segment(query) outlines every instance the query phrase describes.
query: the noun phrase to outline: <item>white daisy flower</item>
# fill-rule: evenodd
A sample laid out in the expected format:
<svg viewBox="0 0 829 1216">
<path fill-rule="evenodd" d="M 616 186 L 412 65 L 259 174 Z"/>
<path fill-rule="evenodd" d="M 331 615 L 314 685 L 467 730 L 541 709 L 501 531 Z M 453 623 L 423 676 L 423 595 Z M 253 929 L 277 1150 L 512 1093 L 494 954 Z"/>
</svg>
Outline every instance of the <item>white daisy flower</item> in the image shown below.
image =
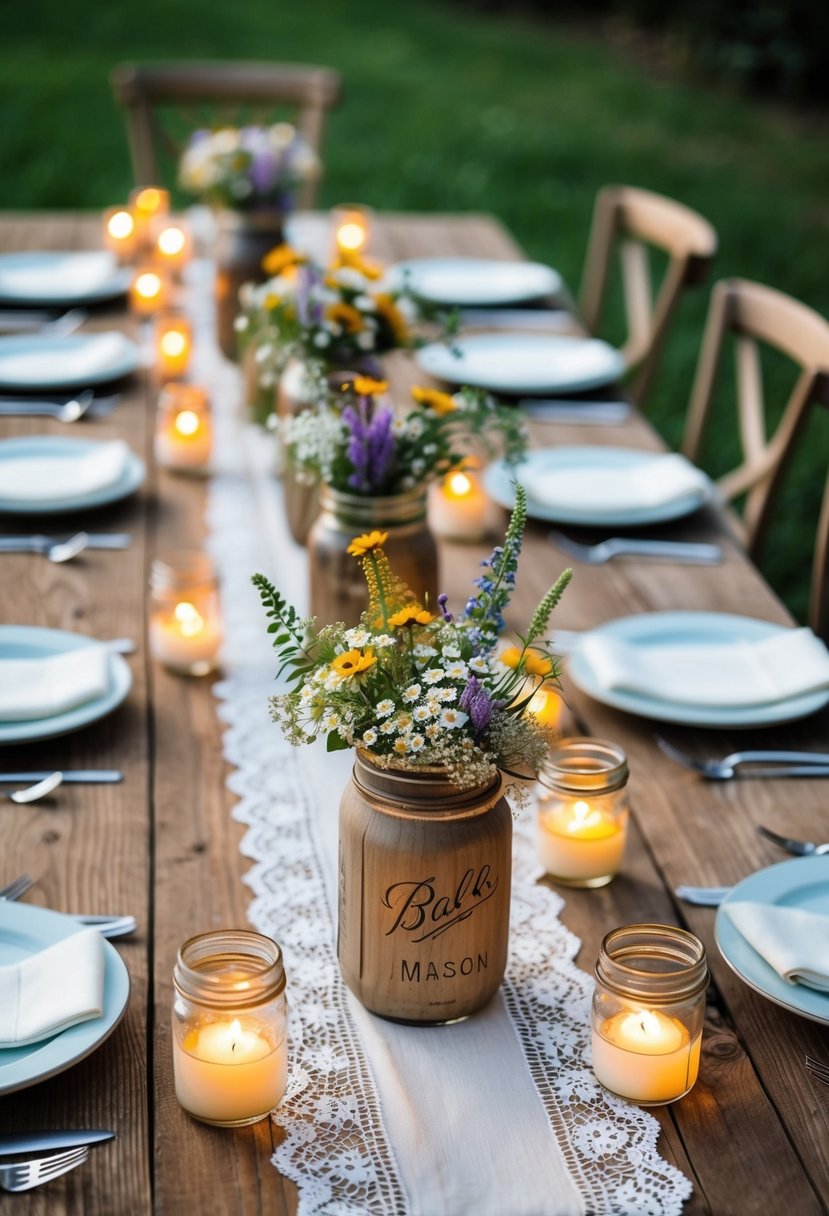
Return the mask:
<svg viewBox="0 0 829 1216">
<path fill-rule="evenodd" d="M 413 648 L 412 653 L 415 657 L 426 659 L 436 656 L 438 650 L 424 643 L 419 643 Z"/>
<path fill-rule="evenodd" d="M 429 719 L 430 716 L 434 716 L 431 710 L 428 705 L 420 705 L 415 708 L 412 715 L 414 722 L 423 722 Z"/>
<path fill-rule="evenodd" d="M 455 662 L 447 667 L 446 672 L 447 677 L 453 680 L 462 680 L 468 677 L 469 670 L 467 664 L 463 662 Z"/>
<path fill-rule="evenodd" d="M 408 714 L 400 714 L 395 721 L 397 728 L 401 733 L 408 732 L 412 726 L 412 717 Z"/>
<path fill-rule="evenodd" d="M 408 703 L 416 702 L 421 692 L 421 687 L 420 683 L 413 683 L 404 690 L 402 694 L 402 699 Z"/>
<path fill-rule="evenodd" d="M 468 715 L 456 709 L 444 709 L 441 714 L 440 719 L 441 725 L 448 729 L 456 729 L 462 727 L 468 720 Z"/>
<path fill-rule="evenodd" d="M 431 695 L 426 702 L 426 706 L 431 717 L 437 717 L 441 709 L 440 701 L 436 695 Z"/>
<path fill-rule="evenodd" d="M 425 735 L 431 740 L 435 739 L 440 733 L 441 728 L 438 723 L 432 722 L 425 727 L 424 730 Z"/>
<path fill-rule="evenodd" d="M 460 647 L 453 643 L 442 646 L 442 655 L 447 659 L 459 659 L 461 656 L 461 651 Z"/>
<path fill-rule="evenodd" d="M 418 752 L 425 746 L 425 739 L 423 735 L 419 734 L 414 734 L 408 739 L 409 750 L 412 752 Z"/>
<path fill-rule="evenodd" d="M 443 703 L 454 701 L 457 697 L 458 693 L 458 689 L 454 687 L 446 687 L 435 690 L 435 694 Z"/>
<path fill-rule="evenodd" d="M 474 656 L 468 660 L 468 665 L 470 669 L 477 673 L 487 674 L 489 671 L 489 667 L 487 659 L 482 656 Z"/>
<path fill-rule="evenodd" d="M 373 640 L 373 645 L 375 649 L 380 649 L 395 645 L 395 640 L 393 636 L 385 634 L 381 634 L 376 636 Z"/>
<path fill-rule="evenodd" d="M 325 728 L 330 731 L 338 728 L 341 723 L 340 715 L 334 711 L 327 711 L 324 716 L 323 720 Z"/>
<path fill-rule="evenodd" d="M 395 720 L 391 719 L 383 722 L 379 729 L 382 734 L 387 735 L 396 733 L 397 727 Z"/>
<path fill-rule="evenodd" d="M 350 647 L 362 648 L 369 641 L 370 635 L 366 628 L 358 627 L 347 630 L 344 635 L 346 641 Z"/>
<path fill-rule="evenodd" d="M 378 736 L 377 731 L 373 728 L 369 728 L 362 734 L 362 739 L 363 743 L 370 747 L 376 743 Z"/>
<path fill-rule="evenodd" d="M 409 744 L 406 738 L 400 737 L 394 741 L 394 751 L 399 754 L 406 754 L 409 750 Z"/>
<path fill-rule="evenodd" d="M 423 681 L 429 685 L 433 685 L 439 682 L 444 676 L 446 674 L 442 668 L 433 668 L 425 671 L 422 676 Z"/>
<path fill-rule="evenodd" d="M 395 706 L 393 700 L 386 698 L 377 703 L 375 710 L 376 715 L 380 718 L 385 718 L 394 711 Z"/>
</svg>

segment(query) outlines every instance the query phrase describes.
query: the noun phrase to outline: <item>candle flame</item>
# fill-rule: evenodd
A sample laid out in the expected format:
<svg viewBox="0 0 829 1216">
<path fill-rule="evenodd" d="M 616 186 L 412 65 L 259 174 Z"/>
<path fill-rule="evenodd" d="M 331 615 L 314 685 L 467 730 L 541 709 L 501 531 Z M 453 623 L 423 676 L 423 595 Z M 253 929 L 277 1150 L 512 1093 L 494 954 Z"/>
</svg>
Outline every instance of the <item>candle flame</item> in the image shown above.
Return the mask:
<svg viewBox="0 0 829 1216">
<path fill-rule="evenodd" d="M 112 215 L 109 220 L 107 226 L 109 234 L 116 240 L 122 240 L 127 238 L 132 235 L 135 225 L 132 215 L 127 210 L 121 210 Z"/>
<path fill-rule="evenodd" d="M 187 345 L 187 338 L 185 333 L 179 329 L 170 329 L 161 336 L 159 344 L 162 352 L 169 357 L 177 357 L 183 354 Z"/>
<path fill-rule="evenodd" d="M 145 299 L 150 300 L 161 294 L 162 282 L 160 277 L 156 272 L 148 271 L 138 275 L 135 282 L 135 293 Z"/>
<path fill-rule="evenodd" d="M 180 631 L 183 637 L 194 637 L 203 630 L 205 621 L 193 604 L 185 601 L 177 604 L 173 614 L 179 626 Z"/>
<path fill-rule="evenodd" d="M 231 1047 L 231 1051 L 235 1051 L 236 1041 L 241 1036 L 241 1026 L 238 1019 L 234 1019 L 230 1027 L 230 1035 L 232 1039 Z"/>
<path fill-rule="evenodd" d="M 181 253 L 185 247 L 186 239 L 185 234 L 182 229 L 172 226 L 163 230 L 158 237 L 157 244 L 160 251 L 167 256 L 174 256 Z"/>
<path fill-rule="evenodd" d="M 464 472 L 455 472 L 448 476 L 446 483 L 446 490 L 449 495 L 459 498 L 466 497 L 471 493 L 473 486 L 471 479 Z"/>
<path fill-rule="evenodd" d="M 578 832 L 589 826 L 599 823 L 601 816 L 587 801 L 579 800 L 574 803 L 572 808 L 573 817 L 567 826 L 569 832 Z"/>
<path fill-rule="evenodd" d="M 193 410 L 185 409 L 177 414 L 175 420 L 175 429 L 183 436 L 192 436 L 200 429 L 200 421 L 198 416 Z"/>
<path fill-rule="evenodd" d="M 337 242 L 341 249 L 355 252 L 361 249 L 366 242 L 367 234 L 364 228 L 359 224 L 353 221 L 348 221 L 341 225 L 337 233 Z"/>
</svg>

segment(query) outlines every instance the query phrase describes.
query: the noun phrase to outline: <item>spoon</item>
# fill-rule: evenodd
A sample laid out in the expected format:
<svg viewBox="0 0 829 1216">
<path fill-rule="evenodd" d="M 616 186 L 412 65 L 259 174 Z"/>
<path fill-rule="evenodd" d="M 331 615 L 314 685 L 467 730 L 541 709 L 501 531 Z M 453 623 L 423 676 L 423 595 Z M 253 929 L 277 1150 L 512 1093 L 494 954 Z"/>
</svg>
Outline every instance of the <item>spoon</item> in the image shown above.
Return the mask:
<svg viewBox="0 0 829 1216">
<path fill-rule="evenodd" d="M 63 772 L 56 771 L 46 778 L 31 786 L 3 795 L 5 797 L 17 804 L 28 804 L 45 797 L 60 785 L 63 780 Z"/>
<path fill-rule="evenodd" d="M 51 544 L 44 550 L 45 554 L 50 562 L 58 564 L 72 559 L 87 547 L 88 537 L 85 532 L 79 532 L 64 541 Z"/>
</svg>

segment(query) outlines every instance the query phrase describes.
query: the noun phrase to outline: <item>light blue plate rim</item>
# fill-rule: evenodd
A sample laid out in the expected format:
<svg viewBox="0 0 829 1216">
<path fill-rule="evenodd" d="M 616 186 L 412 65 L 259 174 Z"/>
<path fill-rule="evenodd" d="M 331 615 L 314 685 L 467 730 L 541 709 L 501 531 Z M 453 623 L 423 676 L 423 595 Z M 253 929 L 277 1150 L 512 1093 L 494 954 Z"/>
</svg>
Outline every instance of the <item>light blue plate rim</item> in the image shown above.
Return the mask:
<svg viewBox="0 0 829 1216">
<path fill-rule="evenodd" d="M 100 302 L 125 295 L 128 290 L 132 273 L 129 267 L 116 266 L 111 277 L 91 290 L 41 296 L 28 295 L 20 296 L 3 290 L 0 278 L 0 301 L 4 306 L 63 307 Z M 0 255 L 0 275 L 4 266 L 16 267 L 43 263 L 52 260 L 83 256 L 81 251 L 62 250 L 58 251 L 21 251 Z"/>
<path fill-rule="evenodd" d="M 65 499 L 21 503 L 17 500 L 0 498 L 0 512 L 18 515 L 45 515 L 60 514 L 93 508 L 114 502 L 133 494 L 142 484 L 146 475 L 145 463 L 131 450 L 122 477 L 111 485 L 92 492 Z M 105 441 L 71 438 L 54 435 L 35 435 L 0 441 L 0 467 L 3 460 L 29 456 L 70 455 L 79 456 L 91 451 Z"/>
<path fill-rule="evenodd" d="M 431 256 L 409 259 L 392 265 L 387 272 L 387 279 L 394 288 L 401 289 L 409 279 L 413 295 L 434 305 L 448 307 L 496 307 L 535 301 L 562 294 L 564 282 L 559 272 L 546 264 L 530 261 L 514 261 L 475 257 L 453 256 Z M 460 273 L 468 272 L 472 265 L 484 268 L 489 272 L 491 282 L 496 279 L 499 268 L 507 268 L 508 274 L 518 280 L 524 275 L 528 281 L 525 290 L 493 289 L 487 294 L 462 295 L 455 292 L 429 292 L 427 283 L 426 290 L 418 289 L 418 275 L 427 275 L 436 269 L 440 272 L 456 270 Z"/>
<path fill-rule="evenodd" d="M 123 656 L 113 653 L 110 657 L 111 687 L 105 696 L 49 718 L 12 722 L 0 722 L 0 746 L 50 738 L 73 732 L 107 715 L 125 700 L 132 686 L 132 673 Z M 79 648 L 99 645 L 96 639 L 66 631 L 30 626 L 0 625 L 0 658 L 45 656 Z"/>
<path fill-rule="evenodd" d="M 804 717 L 816 712 L 829 702 L 829 690 L 804 695 L 770 705 L 737 708 L 692 706 L 669 700 L 662 701 L 630 692 L 606 689 L 594 678 L 592 670 L 581 652 L 579 639 L 567 659 L 568 673 L 578 688 L 603 704 L 658 721 L 697 726 L 747 728 L 781 723 Z M 665 612 L 645 612 L 606 623 L 588 632 L 634 643 L 703 643 L 758 640 L 790 627 L 760 619 L 726 613 L 695 611 L 669 611 Z"/>
<path fill-rule="evenodd" d="M 88 1056 L 109 1037 L 125 1013 L 130 993 L 130 980 L 126 966 L 114 947 L 104 940 L 104 1007 L 102 1016 L 69 1028 L 50 1039 L 24 1047 L 0 1049 L 0 1094 L 15 1092 L 56 1075 Z M 0 939 L 13 933 L 30 938 L 37 949 L 43 949 L 80 931 L 83 927 L 71 918 L 56 912 L 31 905 L 0 900 Z"/>
<path fill-rule="evenodd" d="M 732 902 L 748 901 L 770 904 L 788 904 L 793 902 L 807 910 L 813 910 L 807 901 L 792 900 L 790 896 L 808 887 L 820 885 L 825 893 L 824 900 L 825 908 L 829 910 L 829 856 L 785 860 L 753 874 L 734 886 L 717 911 L 714 926 L 715 942 L 725 962 L 747 985 L 764 997 L 790 1011 L 822 1024 L 829 1024 L 829 996 L 801 984 L 790 984 L 781 977 L 743 937 L 722 909 Z"/>
<path fill-rule="evenodd" d="M 521 471 L 536 466 L 553 474 L 557 469 L 567 469 L 588 462 L 595 467 L 616 468 L 631 467 L 649 458 L 657 457 L 661 453 L 596 445 L 575 445 L 556 448 L 534 449 L 514 470 L 501 460 L 486 466 L 483 477 L 484 488 L 493 500 L 510 510 L 514 504 L 513 478 L 521 479 Z M 586 512 L 580 509 L 567 510 L 536 502 L 527 491 L 527 510 L 531 518 L 583 526 L 634 527 L 666 522 L 683 517 L 699 509 L 709 501 L 714 491 L 710 481 L 708 487 L 657 506 L 625 510 Z"/>
<path fill-rule="evenodd" d="M 460 336 L 450 343 L 435 343 L 422 347 L 415 352 L 415 359 L 421 369 L 436 378 L 452 384 L 478 387 L 497 393 L 525 396 L 586 391 L 615 383 L 622 378 L 626 370 L 625 359 L 621 352 L 600 339 L 575 337 L 568 335 L 495 333 Z M 531 382 L 526 380 L 517 382 L 511 377 L 476 373 L 474 367 L 464 366 L 464 352 L 496 348 L 527 351 L 530 347 L 545 351 L 550 356 L 550 373 Z M 556 369 L 556 355 L 565 347 L 589 344 L 600 354 L 603 364 L 594 374 L 566 375 Z"/>
<path fill-rule="evenodd" d="M 81 376 L 68 376 L 46 375 L 39 379 L 17 379 L 3 375 L 3 352 L 14 354 L 21 353 L 35 354 L 57 349 L 67 350 L 72 347 L 80 347 L 99 337 L 102 333 L 76 333 L 68 335 L 21 334 L 0 336 L 0 387 L 5 391 L 34 392 L 63 389 L 76 390 L 120 379 L 134 372 L 140 366 L 140 353 L 138 345 L 130 339 L 123 337 L 123 353 L 121 358 L 113 361 L 111 365 Z"/>
</svg>

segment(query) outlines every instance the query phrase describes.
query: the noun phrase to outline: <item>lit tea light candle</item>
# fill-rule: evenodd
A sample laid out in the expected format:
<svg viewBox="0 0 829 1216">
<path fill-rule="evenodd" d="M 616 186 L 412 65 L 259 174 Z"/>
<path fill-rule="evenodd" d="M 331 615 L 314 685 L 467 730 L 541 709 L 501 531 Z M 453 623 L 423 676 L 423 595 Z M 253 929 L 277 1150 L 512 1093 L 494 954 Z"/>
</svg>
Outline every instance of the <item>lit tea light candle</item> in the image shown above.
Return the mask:
<svg viewBox="0 0 829 1216">
<path fill-rule="evenodd" d="M 552 688 L 541 683 L 536 689 L 526 708 L 526 712 L 536 719 L 538 725 L 555 732 L 560 728 L 565 708 L 565 704 L 560 694 Z"/>
<path fill-rule="evenodd" d="M 429 523 L 433 534 L 447 539 L 470 542 L 483 540 L 488 532 L 489 501 L 475 473 L 471 470 L 458 470 L 449 473 L 444 479 L 430 487 L 429 506 Z"/>
<path fill-rule="evenodd" d="M 162 380 L 175 379 L 184 375 L 188 366 L 192 350 L 192 327 L 184 317 L 157 316 L 154 323 L 155 365 L 159 376 Z"/>
<path fill-rule="evenodd" d="M 153 563 L 150 581 L 151 591 L 150 646 L 153 657 L 178 674 L 204 676 L 216 668 L 221 641 L 220 614 L 217 580 L 210 559 L 202 552 L 180 554 L 170 561 L 158 559 Z"/>
<path fill-rule="evenodd" d="M 606 885 L 620 868 L 627 838 L 628 814 L 626 787 L 628 768 L 624 753 L 613 744 L 593 739 L 571 738 L 562 740 L 550 751 L 539 773 L 539 806 L 537 828 L 537 846 L 538 858 L 547 874 L 568 885 L 591 887 Z"/>
<path fill-rule="evenodd" d="M 142 268 L 137 270 L 133 278 L 130 289 L 130 306 L 135 315 L 141 317 L 149 317 L 164 307 L 167 302 L 169 291 L 168 283 L 165 277 L 157 271 L 149 268 Z"/>
<path fill-rule="evenodd" d="M 138 246 L 138 240 L 135 220 L 131 211 L 124 208 L 113 207 L 104 212 L 103 242 L 105 247 L 115 253 L 121 262 L 127 263 L 133 258 Z"/>
<path fill-rule="evenodd" d="M 285 979 L 279 947 L 267 937 L 243 931 L 223 931 L 191 939 L 181 949 L 174 973 L 176 995 L 173 1008 L 173 1059 L 176 1096 L 187 1112 L 203 1121 L 224 1126 L 237 1126 L 263 1119 L 283 1097 L 287 1078 L 287 1013 L 284 991 Z"/>
<path fill-rule="evenodd" d="M 174 270 L 179 270 L 188 263 L 192 255 L 192 239 L 188 229 L 178 223 L 163 223 L 158 229 L 155 241 L 155 255 L 160 263 Z"/>
<path fill-rule="evenodd" d="M 592 1035 L 593 1068 L 599 1082 L 613 1093 L 630 1100 L 644 1104 L 660 1104 L 672 1101 L 686 1093 L 696 1082 L 699 1070 L 702 1037 L 700 1032 L 692 1038 L 683 1023 L 656 1010 L 622 1011 L 595 1024 Z"/>
<path fill-rule="evenodd" d="M 373 213 L 370 208 L 354 204 L 335 207 L 332 213 L 332 219 L 336 249 L 342 260 L 347 261 L 349 256 L 362 255 L 366 252 L 370 239 Z"/>
<path fill-rule="evenodd" d="M 169 384 L 160 395 L 155 436 L 155 454 L 159 464 L 172 471 L 204 472 L 209 464 L 212 450 L 212 423 L 206 390 L 198 386 L 187 384 Z"/>
</svg>

